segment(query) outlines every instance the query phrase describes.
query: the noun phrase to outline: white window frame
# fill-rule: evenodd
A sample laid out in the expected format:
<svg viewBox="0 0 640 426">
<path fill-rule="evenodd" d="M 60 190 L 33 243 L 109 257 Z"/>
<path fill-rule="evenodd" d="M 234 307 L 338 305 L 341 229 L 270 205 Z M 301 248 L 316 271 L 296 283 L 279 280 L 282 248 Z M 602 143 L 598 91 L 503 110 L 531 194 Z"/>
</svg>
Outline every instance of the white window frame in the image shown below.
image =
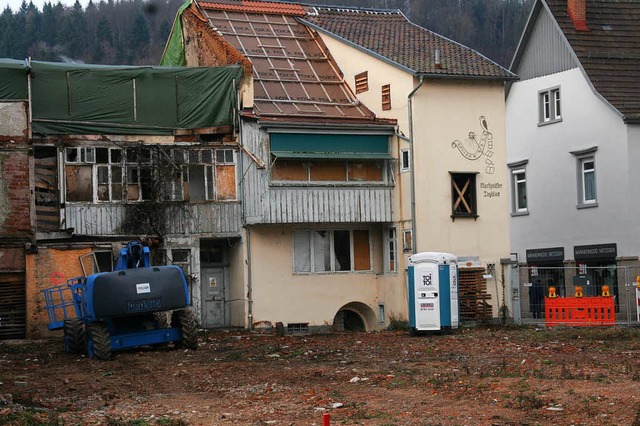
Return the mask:
<svg viewBox="0 0 640 426">
<path fill-rule="evenodd" d="M 595 162 L 595 156 L 587 156 L 579 159 L 580 170 L 581 204 L 592 204 L 597 203 L 596 173 Z M 593 175 L 593 179 L 594 191 L 593 198 L 587 199 L 586 187 L 587 173 Z M 592 165 L 588 170 L 587 167 L 587 163 L 591 163 Z"/>
<path fill-rule="evenodd" d="M 527 189 L 526 168 L 521 168 L 512 170 L 512 184 L 513 206 L 513 213 L 524 213 L 528 212 L 528 199 L 525 199 L 525 206 L 521 207 L 519 204 L 519 184 L 524 184 L 525 192 L 525 197 L 527 193 L 526 189 Z M 524 179 L 519 179 L 517 175 L 524 175 Z"/>
<path fill-rule="evenodd" d="M 562 121 L 561 108 L 561 98 L 560 87 L 558 86 L 547 89 L 538 92 L 538 107 L 539 111 L 538 126 L 543 125 L 550 124 Z"/>
<path fill-rule="evenodd" d="M 385 261 L 385 273 L 397 273 L 398 269 L 398 252 L 397 227 L 386 227 L 382 229 L 384 233 Z M 390 266 L 393 255 L 394 266 L 392 269 Z M 393 232 L 393 236 L 389 235 Z"/>
<path fill-rule="evenodd" d="M 400 152 L 400 162 L 401 166 L 400 170 L 401 172 L 405 172 L 410 171 L 410 150 L 408 149 L 402 149 Z M 405 160 L 406 158 L 406 162 L 405 164 Z"/>
<path fill-rule="evenodd" d="M 570 152 L 576 157 L 577 193 L 577 208 L 584 208 L 597 207 L 598 203 L 597 199 L 598 195 L 597 176 L 597 168 L 595 158 L 596 156 L 597 146 L 579 151 Z M 586 174 L 593 174 L 593 187 L 594 197 L 591 199 L 587 199 L 586 188 Z M 593 163 L 593 168 L 585 169 L 586 163 Z"/>
<path fill-rule="evenodd" d="M 364 228 L 354 228 L 352 229 L 301 229 L 292 231 L 292 270 L 294 275 L 339 274 L 369 273 L 373 272 L 373 253 L 372 230 Z M 315 271 L 315 266 L 314 261 L 315 257 L 313 239 L 313 232 L 326 232 L 329 234 L 330 260 L 330 271 Z M 345 271 L 336 271 L 336 263 L 335 254 L 333 249 L 334 245 L 334 231 L 349 231 L 350 256 L 351 262 L 350 269 Z M 354 244 L 353 231 L 367 231 L 369 242 L 369 270 L 355 270 Z M 300 232 L 304 232 L 308 233 L 309 239 L 309 251 L 310 271 L 296 271 L 295 254 L 296 250 L 295 243 L 295 235 Z"/>
</svg>

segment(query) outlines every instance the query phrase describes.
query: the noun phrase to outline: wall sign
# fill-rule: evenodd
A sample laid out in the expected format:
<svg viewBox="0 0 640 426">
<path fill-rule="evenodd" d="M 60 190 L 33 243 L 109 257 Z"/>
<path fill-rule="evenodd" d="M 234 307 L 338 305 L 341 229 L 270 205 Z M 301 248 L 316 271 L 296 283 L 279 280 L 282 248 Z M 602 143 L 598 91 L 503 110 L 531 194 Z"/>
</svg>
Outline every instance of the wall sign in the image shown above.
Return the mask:
<svg viewBox="0 0 640 426">
<path fill-rule="evenodd" d="M 564 247 L 556 247 L 554 248 L 550 248 L 532 249 L 526 250 L 526 257 L 527 263 L 554 262 L 562 262 L 564 259 Z"/>
<path fill-rule="evenodd" d="M 574 246 L 574 258 L 577 260 L 602 259 L 615 259 L 617 256 L 617 243 L 610 243 L 608 244 L 598 244 L 594 245 Z"/>
</svg>

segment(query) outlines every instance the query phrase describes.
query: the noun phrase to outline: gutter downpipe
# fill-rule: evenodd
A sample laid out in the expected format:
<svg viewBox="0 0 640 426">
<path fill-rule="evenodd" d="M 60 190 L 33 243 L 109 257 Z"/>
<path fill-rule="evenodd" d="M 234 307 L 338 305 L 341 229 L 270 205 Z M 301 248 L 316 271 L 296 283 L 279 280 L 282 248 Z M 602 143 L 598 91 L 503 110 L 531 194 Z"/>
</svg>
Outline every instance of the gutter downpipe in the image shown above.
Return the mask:
<svg viewBox="0 0 640 426">
<path fill-rule="evenodd" d="M 418 84 L 408 96 L 408 110 L 409 132 L 410 158 L 411 196 L 411 208 L 412 254 L 417 254 L 416 222 L 415 191 L 414 144 L 413 111 L 412 113 L 412 98 L 424 83 L 424 76 L 421 75 Z"/>
<path fill-rule="evenodd" d="M 240 169 L 241 173 L 240 186 L 241 212 L 241 221 L 242 225 L 245 230 L 246 239 L 247 265 L 247 323 L 248 330 L 253 330 L 253 316 L 252 283 L 252 268 L 251 249 L 250 230 L 246 222 L 245 195 L 244 185 L 245 185 L 244 157 L 243 126 L 241 115 L 241 101 L 240 95 L 238 92 L 237 103 L 237 116 L 239 145 L 242 148 L 239 157 Z M 252 167 L 251 163 L 248 167 Z"/>
</svg>

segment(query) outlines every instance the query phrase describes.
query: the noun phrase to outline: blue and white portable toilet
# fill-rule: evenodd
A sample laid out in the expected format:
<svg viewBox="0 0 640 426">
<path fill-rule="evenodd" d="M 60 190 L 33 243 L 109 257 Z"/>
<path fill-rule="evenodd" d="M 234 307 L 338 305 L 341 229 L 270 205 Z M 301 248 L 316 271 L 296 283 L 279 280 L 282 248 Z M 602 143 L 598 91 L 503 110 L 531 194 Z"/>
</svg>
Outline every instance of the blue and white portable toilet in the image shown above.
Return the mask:
<svg viewBox="0 0 640 426">
<path fill-rule="evenodd" d="M 459 328 L 458 276 L 457 257 L 448 253 L 424 252 L 412 255 L 409 259 L 408 274 L 409 321 L 412 332 L 437 331 L 455 329 Z"/>
</svg>

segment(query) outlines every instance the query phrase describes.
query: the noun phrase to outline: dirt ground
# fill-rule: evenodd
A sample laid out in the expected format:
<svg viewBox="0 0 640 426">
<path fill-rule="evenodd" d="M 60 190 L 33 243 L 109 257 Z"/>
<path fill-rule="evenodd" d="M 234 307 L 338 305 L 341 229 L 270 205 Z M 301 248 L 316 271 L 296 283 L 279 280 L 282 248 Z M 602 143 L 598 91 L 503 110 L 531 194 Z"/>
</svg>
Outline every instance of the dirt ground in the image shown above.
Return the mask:
<svg viewBox="0 0 640 426">
<path fill-rule="evenodd" d="M 401 425 L 640 425 L 640 330 L 623 328 L 517 328 L 468 328 L 449 335 L 410 336 L 407 332 L 351 333 L 277 337 L 274 333 L 252 333 L 244 331 L 219 331 L 202 334 L 198 351 L 164 348 L 117 352 L 106 363 L 64 353 L 62 339 L 42 341 L 0 341 L 0 424 L 17 425 L 98 425 L 321 425 L 323 414 L 330 414 L 330 424 Z"/>
</svg>

